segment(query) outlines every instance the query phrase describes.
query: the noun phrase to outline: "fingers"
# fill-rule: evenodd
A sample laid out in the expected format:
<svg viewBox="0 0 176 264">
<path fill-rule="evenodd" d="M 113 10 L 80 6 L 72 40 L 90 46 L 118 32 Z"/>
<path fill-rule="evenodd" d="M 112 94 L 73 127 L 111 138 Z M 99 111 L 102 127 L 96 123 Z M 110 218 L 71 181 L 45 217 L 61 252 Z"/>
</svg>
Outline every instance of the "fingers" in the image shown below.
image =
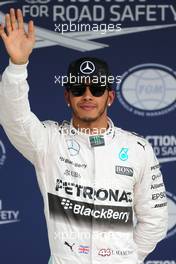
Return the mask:
<svg viewBox="0 0 176 264">
<path fill-rule="evenodd" d="M 10 19 L 10 15 L 8 14 L 6 14 L 5 18 L 6 28 L 8 35 L 12 32 L 12 27 Z"/>
<path fill-rule="evenodd" d="M 9 35 L 12 31 L 13 30 L 19 29 L 24 30 L 24 25 L 22 11 L 19 9 L 18 8 L 16 13 L 15 15 L 15 11 L 12 7 L 10 10 L 10 15 L 8 14 L 7 13 L 5 19 L 7 32 Z"/>
<path fill-rule="evenodd" d="M 6 42 L 7 36 L 4 30 L 4 25 L 2 24 L 0 24 L 0 35 L 2 38 L 4 42 L 5 40 Z"/>
<path fill-rule="evenodd" d="M 20 30 L 24 30 L 24 24 L 22 11 L 19 9 L 18 8 L 15 15 L 15 11 L 12 7 L 10 10 L 10 14 L 6 14 L 5 19 L 6 28 L 7 34 L 5 33 L 4 28 L 5 27 L 1 28 L 1 34 L 2 38 L 5 38 L 10 35 L 12 31 L 19 29 Z M 28 24 L 28 38 L 32 38 L 32 40 L 35 36 L 35 30 L 33 21 L 31 20 Z"/>
<path fill-rule="evenodd" d="M 31 20 L 28 24 L 28 38 L 34 38 L 35 34 L 35 30 L 33 21 Z"/>
<path fill-rule="evenodd" d="M 19 9 L 17 9 L 17 14 L 18 28 L 20 29 L 24 29 L 24 25 L 22 11 Z"/>
<path fill-rule="evenodd" d="M 10 18 L 11 22 L 12 30 L 14 30 L 18 28 L 17 23 L 15 12 L 15 11 L 12 7 L 10 10 Z"/>
</svg>

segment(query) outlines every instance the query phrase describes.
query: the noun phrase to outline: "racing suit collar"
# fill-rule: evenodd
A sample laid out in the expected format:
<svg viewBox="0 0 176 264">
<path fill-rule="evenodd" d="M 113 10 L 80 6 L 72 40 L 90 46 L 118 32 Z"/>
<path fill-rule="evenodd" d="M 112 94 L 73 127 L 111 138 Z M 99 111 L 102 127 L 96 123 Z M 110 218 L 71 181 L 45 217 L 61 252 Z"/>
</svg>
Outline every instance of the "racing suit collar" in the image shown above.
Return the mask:
<svg viewBox="0 0 176 264">
<path fill-rule="evenodd" d="M 111 142 L 115 135 L 115 128 L 113 123 L 111 119 L 108 116 L 108 125 L 109 125 L 107 130 L 103 133 L 99 134 L 98 133 L 94 134 L 87 134 L 82 132 L 84 131 L 81 131 L 81 134 L 73 125 L 73 121 L 71 118 L 70 123 L 70 136 L 73 137 L 78 140 L 84 143 L 85 144 L 87 144 L 90 148 L 100 146 L 107 145 Z M 96 143 L 94 139 L 99 139 L 98 140 L 98 143 L 97 140 L 96 141 Z"/>
</svg>

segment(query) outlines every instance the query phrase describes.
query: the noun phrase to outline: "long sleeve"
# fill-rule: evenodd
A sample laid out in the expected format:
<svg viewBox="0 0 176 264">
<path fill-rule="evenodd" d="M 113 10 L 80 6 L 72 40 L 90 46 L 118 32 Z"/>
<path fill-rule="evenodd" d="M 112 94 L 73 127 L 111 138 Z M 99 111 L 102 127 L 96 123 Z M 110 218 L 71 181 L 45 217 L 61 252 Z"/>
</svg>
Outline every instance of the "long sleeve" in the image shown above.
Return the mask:
<svg viewBox="0 0 176 264">
<path fill-rule="evenodd" d="M 137 245 L 139 258 L 140 263 L 142 263 L 149 253 L 153 251 L 157 243 L 165 237 L 167 231 L 168 217 L 168 213 L 167 202 L 164 183 L 163 184 L 163 179 L 159 164 L 156 157 L 150 144 L 147 143 L 145 147 L 145 165 L 140 177 L 139 181 L 135 184 L 135 198 L 134 196 L 135 204 L 135 212 L 137 220 L 137 224 L 135 228 L 134 235 L 134 239 Z"/>
<path fill-rule="evenodd" d="M 0 83 L 0 122 L 4 129 L 9 139 L 14 146 L 29 160 L 33 163 L 35 162 L 35 157 L 36 153 L 40 153 L 44 154 L 47 150 L 48 138 L 47 128 L 46 130 L 44 126 L 32 112 L 31 113 L 28 97 L 29 86 L 26 80 L 27 76 L 27 64 L 23 65 L 15 65 L 10 61 L 9 66 L 5 70 L 2 76 L 2 79 Z"/>
</svg>

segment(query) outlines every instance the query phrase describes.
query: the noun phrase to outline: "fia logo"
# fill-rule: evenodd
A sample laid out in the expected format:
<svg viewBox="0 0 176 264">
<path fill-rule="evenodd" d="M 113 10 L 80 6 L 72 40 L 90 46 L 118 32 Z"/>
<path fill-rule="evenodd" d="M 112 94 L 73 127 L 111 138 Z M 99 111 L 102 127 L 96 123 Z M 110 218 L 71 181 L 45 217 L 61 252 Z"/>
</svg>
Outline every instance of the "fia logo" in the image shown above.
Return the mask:
<svg viewBox="0 0 176 264">
<path fill-rule="evenodd" d="M 126 148 L 122 148 L 119 154 L 119 156 L 120 160 L 124 161 L 128 160 L 128 150 L 130 149 Z"/>
</svg>

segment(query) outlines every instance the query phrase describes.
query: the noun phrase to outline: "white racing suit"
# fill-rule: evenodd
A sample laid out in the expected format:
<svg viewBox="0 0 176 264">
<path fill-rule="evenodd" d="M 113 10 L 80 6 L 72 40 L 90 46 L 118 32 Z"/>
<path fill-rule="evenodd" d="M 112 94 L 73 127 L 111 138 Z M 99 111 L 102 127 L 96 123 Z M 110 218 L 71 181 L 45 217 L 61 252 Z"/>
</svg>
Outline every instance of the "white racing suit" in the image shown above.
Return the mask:
<svg viewBox="0 0 176 264">
<path fill-rule="evenodd" d="M 15 65 L 10 63 L 3 74 L 0 86 L 0 121 L 8 137 L 13 145 L 34 165 L 39 185 L 44 201 L 44 209 L 53 264 L 96 264 L 100 263 L 125 264 L 135 264 L 142 263 L 147 255 L 154 249 L 156 245 L 166 235 L 168 214 L 165 190 L 159 165 L 151 146 L 146 140 L 138 136 L 115 127 L 109 118 L 109 128 L 105 133 L 91 137 L 85 133 L 78 133 L 71 123 L 65 122 L 60 126 L 54 122 L 40 122 L 36 116 L 31 112 L 28 100 L 28 90 L 26 65 Z"/>
</svg>

